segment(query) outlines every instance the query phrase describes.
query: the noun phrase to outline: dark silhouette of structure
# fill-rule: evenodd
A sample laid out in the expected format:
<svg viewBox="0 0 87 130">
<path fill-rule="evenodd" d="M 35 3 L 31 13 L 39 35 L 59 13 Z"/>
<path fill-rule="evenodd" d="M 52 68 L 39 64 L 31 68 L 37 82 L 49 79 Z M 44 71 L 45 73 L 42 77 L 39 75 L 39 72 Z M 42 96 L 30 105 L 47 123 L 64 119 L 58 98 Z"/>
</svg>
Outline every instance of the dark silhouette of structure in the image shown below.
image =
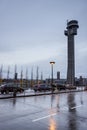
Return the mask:
<svg viewBox="0 0 87 130">
<path fill-rule="evenodd" d="M 67 76 L 67 84 L 69 84 L 73 86 L 75 81 L 74 82 L 75 78 L 75 66 L 74 51 L 74 35 L 77 35 L 77 29 L 79 26 L 78 25 L 78 21 L 74 20 L 70 20 L 72 21 L 67 22 L 67 26 L 65 32 L 64 32 L 67 37 L 68 45 L 68 61 Z"/>
<path fill-rule="evenodd" d="M 58 70 L 57 75 L 57 79 L 60 80 L 60 72 Z"/>
</svg>

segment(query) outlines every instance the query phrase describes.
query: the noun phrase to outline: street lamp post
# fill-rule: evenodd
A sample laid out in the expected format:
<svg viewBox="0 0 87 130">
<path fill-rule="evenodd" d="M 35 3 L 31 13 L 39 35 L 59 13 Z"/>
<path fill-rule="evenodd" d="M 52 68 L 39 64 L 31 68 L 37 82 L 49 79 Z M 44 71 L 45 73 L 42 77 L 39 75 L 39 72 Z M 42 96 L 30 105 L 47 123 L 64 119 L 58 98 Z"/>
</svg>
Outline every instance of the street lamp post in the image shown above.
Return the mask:
<svg viewBox="0 0 87 130">
<path fill-rule="evenodd" d="M 53 84 L 53 65 L 56 63 L 53 61 L 50 62 L 51 66 L 51 84 Z"/>
</svg>

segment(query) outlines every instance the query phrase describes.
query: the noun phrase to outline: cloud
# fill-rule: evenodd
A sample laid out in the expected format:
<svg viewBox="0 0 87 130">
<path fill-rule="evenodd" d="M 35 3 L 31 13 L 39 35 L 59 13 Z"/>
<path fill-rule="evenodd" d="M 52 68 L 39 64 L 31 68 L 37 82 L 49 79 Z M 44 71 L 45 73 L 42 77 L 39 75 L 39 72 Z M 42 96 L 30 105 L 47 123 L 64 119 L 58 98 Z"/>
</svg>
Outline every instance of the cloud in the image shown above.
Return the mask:
<svg viewBox="0 0 87 130">
<path fill-rule="evenodd" d="M 26 65 L 31 64 L 32 67 L 35 62 L 35 64 L 39 64 L 41 68 L 44 68 L 44 63 L 46 64 L 45 67 L 46 71 L 44 70 L 47 73 L 49 73 L 48 69 L 48 63 L 51 59 L 56 61 L 55 68 L 56 69 L 55 74 L 57 70 L 61 71 L 62 75 L 66 76 L 67 60 L 67 37 L 64 36 L 64 31 L 66 28 L 66 20 L 76 19 L 79 23 L 78 35 L 75 38 L 75 45 L 76 73 L 77 75 L 81 73 L 81 74 L 85 73 L 86 76 L 87 74 L 86 75 L 87 67 L 87 61 L 86 63 L 87 51 L 87 36 L 86 38 L 87 33 L 87 29 L 86 25 L 87 21 L 87 14 L 86 16 L 87 9 L 86 5 L 87 1 L 85 0 L 80 0 L 79 2 L 75 0 L 72 1 L 68 0 L 64 3 L 64 0 L 59 1 L 57 0 L 31 0 L 33 1 L 25 0 L 27 1 L 21 0 L 14 0 L 16 1 L 8 0 L 2 0 L 4 1 L 0 1 L 0 19 L 1 17 L 0 24 L 0 63 L 6 65 L 11 64 Z"/>
</svg>

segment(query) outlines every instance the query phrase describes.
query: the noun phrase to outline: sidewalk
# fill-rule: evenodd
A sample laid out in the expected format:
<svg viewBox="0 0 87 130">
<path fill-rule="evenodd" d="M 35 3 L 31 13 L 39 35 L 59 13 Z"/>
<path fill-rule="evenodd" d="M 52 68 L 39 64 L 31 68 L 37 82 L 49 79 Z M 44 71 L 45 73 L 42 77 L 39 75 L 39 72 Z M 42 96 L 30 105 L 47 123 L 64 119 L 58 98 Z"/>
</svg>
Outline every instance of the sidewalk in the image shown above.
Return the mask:
<svg viewBox="0 0 87 130">
<path fill-rule="evenodd" d="M 24 97 L 38 96 L 45 95 L 58 94 L 65 93 L 78 92 L 85 91 L 83 89 L 77 90 L 64 90 L 60 91 L 56 90 L 52 93 L 51 91 L 47 92 L 36 92 L 36 93 L 32 90 L 28 89 L 30 90 L 25 90 L 25 92 L 21 93 L 17 93 L 15 98 Z M 13 93 L 9 93 L 11 94 L 0 94 L 0 99 L 3 99 L 14 98 Z"/>
</svg>

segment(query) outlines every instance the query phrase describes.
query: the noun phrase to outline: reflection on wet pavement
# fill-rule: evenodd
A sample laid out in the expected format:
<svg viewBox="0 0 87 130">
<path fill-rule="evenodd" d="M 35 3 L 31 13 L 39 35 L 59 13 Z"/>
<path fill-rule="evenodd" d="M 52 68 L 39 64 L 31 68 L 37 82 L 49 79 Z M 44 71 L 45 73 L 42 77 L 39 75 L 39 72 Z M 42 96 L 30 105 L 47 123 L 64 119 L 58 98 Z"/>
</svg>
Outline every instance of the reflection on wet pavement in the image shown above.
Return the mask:
<svg viewBox="0 0 87 130">
<path fill-rule="evenodd" d="M 22 129 L 20 130 L 31 130 L 29 129 L 36 130 L 77 130 L 82 130 L 82 129 L 86 130 L 87 118 L 87 108 L 86 110 L 87 102 L 87 93 L 85 92 L 81 92 L 79 93 L 69 93 L 59 94 L 45 95 L 41 96 L 17 98 L 0 100 L 0 129 L 3 130 L 7 130 L 11 129 L 16 130 Z"/>
</svg>

